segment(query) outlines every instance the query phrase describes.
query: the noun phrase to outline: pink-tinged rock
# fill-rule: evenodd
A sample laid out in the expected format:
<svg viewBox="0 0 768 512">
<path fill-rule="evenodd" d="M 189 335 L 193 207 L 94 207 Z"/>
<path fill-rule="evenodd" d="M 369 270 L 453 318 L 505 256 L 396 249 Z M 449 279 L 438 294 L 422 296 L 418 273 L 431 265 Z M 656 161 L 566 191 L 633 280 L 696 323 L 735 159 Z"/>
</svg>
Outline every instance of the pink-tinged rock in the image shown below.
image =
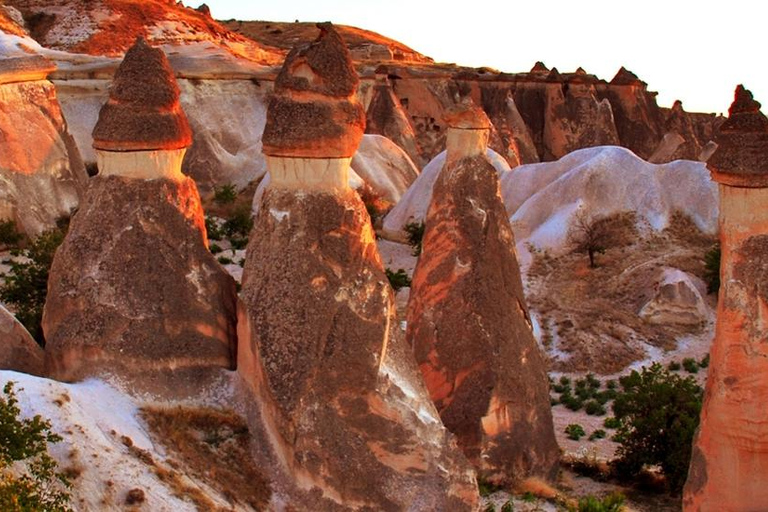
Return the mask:
<svg viewBox="0 0 768 512">
<path fill-rule="evenodd" d="M 9 370 L 40 376 L 44 376 L 44 352 L 20 322 L 4 307 L 0 306 L 0 369 Z"/>
<path fill-rule="evenodd" d="M 768 313 L 768 186 L 766 160 L 768 156 L 768 122 L 749 92 L 738 86 L 728 121 L 723 125 L 716 152 L 707 164 L 720 189 L 721 286 L 718 305 L 716 330 L 699 429 L 695 439 L 690 469 L 683 496 L 684 511 L 746 511 L 763 510 L 768 502 L 768 416 L 765 405 L 768 398 L 768 353 L 766 320 Z"/>
<path fill-rule="evenodd" d="M 435 184 L 427 216 L 422 252 L 415 270 L 407 314 L 407 338 L 412 346 L 431 396 L 446 427 L 458 437 L 460 445 L 483 479 L 510 484 L 534 475 L 554 478 L 560 454 L 554 436 L 545 363 L 533 336 L 514 247 L 514 238 L 499 192 L 499 176 L 483 152 L 472 151 L 471 156 L 461 149 L 449 146 L 448 159 Z M 448 141 L 462 141 L 462 137 L 451 137 L 451 131 L 484 131 L 449 128 Z M 463 144 L 463 148 L 475 149 L 475 144 Z"/>
</svg>

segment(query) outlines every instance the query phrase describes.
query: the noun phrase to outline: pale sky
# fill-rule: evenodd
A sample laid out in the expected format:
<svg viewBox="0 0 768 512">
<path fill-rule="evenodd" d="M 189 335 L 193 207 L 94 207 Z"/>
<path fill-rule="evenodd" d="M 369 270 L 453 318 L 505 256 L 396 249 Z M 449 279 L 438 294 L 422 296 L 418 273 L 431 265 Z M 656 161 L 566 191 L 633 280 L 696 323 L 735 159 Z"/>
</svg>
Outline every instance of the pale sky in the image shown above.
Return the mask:
<svg viewBox="0 0 768 512">
<path fill-rule="evenodd" d="M 736 84 L 743 83 L 768 110 L 768 35 L 765 30 L 768 5 L 767 0 L 633 0 L 462 0 L 273 0 L 257 2 L 238 0 L 205 0 L 216 19 L 289 21 L 330 21 L 379 32 L 439 61 L 477 67 L 488 66 L 507 72 L 527 72 L 538 59 L 562 72 L 572 72 L 580 65 L 589 72 L 609 81 L 623 64 L 659 93 L 657 100 L 660 106 L 669 106 L 679 98 L 687 111 L 727 112 Z M 195 7 L 204 2 L 187 0 L 184 4 Z"/>
</svg>

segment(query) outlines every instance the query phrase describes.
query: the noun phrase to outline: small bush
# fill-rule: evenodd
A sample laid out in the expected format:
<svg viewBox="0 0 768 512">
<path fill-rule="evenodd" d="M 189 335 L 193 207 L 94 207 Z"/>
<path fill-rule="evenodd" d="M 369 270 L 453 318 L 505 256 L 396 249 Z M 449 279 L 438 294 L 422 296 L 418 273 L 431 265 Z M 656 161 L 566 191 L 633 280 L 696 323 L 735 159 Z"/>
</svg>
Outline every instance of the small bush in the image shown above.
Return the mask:
<svg viewBox="0 0 768 512">
<path fill-rule="evenodd" d="M 718 293 L 720 286 L 720 271 L 721 249 L 719 243 L 706 253 L 704 258 L 705 262 L 705 266 L 704 279 L 707 284 L 707 289 L 708 293 Z"/>
<path fill-rule="evenodd" d="M 564 394 L 560 396 L 560 401 L 565 407 L 574 412 L 580 410 L 583 406 L 583 401 L 578 398 L 568 394 Z"/>
<path fill-rule="evenodd" d="M 11 512 L 43 511 L 50 512 L 65 512 L 71 510 L 69 506 L 70 497 L 67 491 L 69 483 L 66 477 L 57 471 L 57 463 L 48 453 L 47 444 L 61 442 L 61 437 L 51 431 L 51 423 L 38 415 L 30 419 L 19 419 L 20 412 L 13 382 L 7 382 L 3 389 L 3 397 L 0 397 L 0 510 Z"/>
<path fill-rule="evenodd" d="M 397 292 L 402 288 L 411 286 L 411 280 L 404 269 L 399 269 L 395 272 L 387 268 L 385 272 L 391 286 Z"/>
<path fill-rule="evenodd" d="M 604 406 L 595 400 L 591 400 L 585 403 L 585 412 L 589 415 L 597 416 L 601 416 L 606 414 L 606 410 Z"/>
<path fill-rule="evenodd" d="M 222 265 L 228 265 L 233 263 L 233 260 L 229 258 L 224 256 L 221 256 L 217 258 L 218 262 Z"/>
<path fill-rule="evenodd" d="M 11 220 L 0 220 L 0 245 L 6 247 L 15 247 L 23 238 L 21 234 L 17 231 L 15 222 Z"/>
<path fill-rule="evenodd" d="M 699 368 L 698 364 L 696 360 L 692 358 L 684 358 L 682 364 L 683 368 L 689 373 L 694 374 L 698 373 Z"/>
<path fill-rule="evenodd" d="M 608 417 L 604 420 L 603 425 L 604 427 L 610 429 L 618 429 L 621 425 L 621 423 L 617 418 L 613 417 Z"/>
<path fill-rule="evenodd" d="M 699 363 L 699 366 L 702 368 L 708 368 L 710 361 L 710 355 L 708 354 L 706 354 Z"/>
<path fill-rule="evenodd" d="M 571 383 L 571 379 L 566 376 L 561 376 L 559 380 L 559 383 L 564 386 L 570 387 Z"/>
<path fill-rule="evenodd" d="M 220 205 L 230 204 L 234 203 L 237 197 L 237 191 L 234 185 L 230 184 L 219 186 L 214 186 L 214 202 Z"/>
<path fill-rule="evenodd" d="M 606 382 L 606 388 L 609 390 L 613 390 L 617 389 L 617 384 L 616 380 L 612 379 L 611 379 L 607 381 Z"/>
<path fill-rule="evenodd" d="M 667 369 L 670 371 L 679 371 L 681 368 L 681 364 L 676 361 L 672 361 L 668 364 Z"/>
<path fill-rule="evenodd" d="M 222 232 L 231 239 L 237 237 L 243 238 L 247 239 L 253 226 L 253 220 L 251 216 L 251 209 L 247 206 L 243 206 L 235 210 L 235 211 L 230 218 L 226 220 L 222 226 Z"/>
<path fill-rule="evenodd" d="M 577 441 L 579 440 L 586 434 L 582 426 L 578 424 L 569 424 L 565 429 L 565 433 L 569 439 Z"/>
<path fill-rule="evenodd" d="M 220 246 L 214 243 L 212 243 L 209 245 L 209 249 L 212 254 L 218 254 L 222 252 L 223 250 Z"/>
<path fill-rule="evenodd" d="M 593 431 L 591 435 L 588 437 L 589 441 L 593 441 L 605 438 L 607 434 L 606 435 L 606 431 L 602 429 L 598 429 L 598 430 Z"/>
<path fill-rule="evenodd" d="M 233 250 L 241 250 L 246 248 L 248 244 L 249 240 L 248 238 L 242 238 L 238 236 L 230 239 L 230 243 Z"/>
<path fill-rule="evenodd" d="M 514 512 L 514 507 L 511 501 L 506 501 L 508 502 L 505 502 L 501 509 L 501 512 Z"/>
<path fill-rule="evenodd" d="M 405 229 L 407 236 L 408 244 L 413 248 L 412 252 L 413 256 L 419 256 L 422 251 L 422 242 L 425 230 L 425 222 L 413 222 L 406 224 Z"/>
<path fill-rule="evenodd" d="M 488 481 L 481 477 L 478 477 L 477 481 L 478 483 L 478 490 L 481 497 L 486 497 L 502 489 L 494 483 Z"/>
<path fill-rule="evenodd" d="M 215 241 L 220 241 L 223 235 L 215 219 L 211 217 L 207 216 L 205 218 L 205 225 L 208 239 Z"/>
<path fill-rule="evenodd" d="M 618 512 L 622 509 L 625 499 L 623 495 L 617 492 L 609 495 L 601 499 L 591 495 L 580 499 L 577 506 L 568 506 L 568 512 Z"/>
</svg>

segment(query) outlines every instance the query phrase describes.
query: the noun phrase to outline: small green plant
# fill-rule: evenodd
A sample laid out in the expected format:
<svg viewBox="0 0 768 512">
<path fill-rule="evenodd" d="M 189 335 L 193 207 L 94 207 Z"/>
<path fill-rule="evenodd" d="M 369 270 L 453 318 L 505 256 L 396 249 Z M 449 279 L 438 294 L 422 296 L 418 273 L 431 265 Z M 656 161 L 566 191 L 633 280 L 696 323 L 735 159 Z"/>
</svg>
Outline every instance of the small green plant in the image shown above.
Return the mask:
<svg viewBox="0 0 768 512">
<path fill-rule="evenodd" d="M 601 416 L 606 414 L 606 409 L 601 403 L 596 400 L 590 400 L 584 404 L 585 411 L 588 415 L 597 416 Z"/>
<path fill-rule="evenodd" d="M 502 489 L 494 483 L 488 481 L 481 477 L 478 477 L 477 481 L 478 483 L 478 491 L 481 497 L 486 497 Z"/>
<path fill-rule="evenodd" d="M 23 236 L 17 231 L 15 222 L 12 220 L 0 220 L 0 245 L 6 247 L 15 247 L 22 240 Z"/>
<path fill-rule="evenodd" d="M 413 248 L 412 252 L 413 256 L 419 256 L 422 251 L 422 242 L 425 230 L 425 223 L 423 222 L 413 222 L 406 224 L 404 229 L 407 235 L 408 244 Z"/>
<path fill-rule="evenodd" d="M 597 429 L 591 433 L 588 439 L 590 440 L 588 441 L 593 441 L 601 439 L 604 439 L 607 435 L 605 430 L 601 429 Z"/>
<path fill-rule="evenodd" d="M 583 401 L 579 398 L 573 396 L 569 394 L 564 394 L 560 396 L 560 402 L 568 409 L 574 412 L 580 410 L 583 406 Z"/>
<path fill-rule="evenodd" d="M 581 439 L 586 433 L 581 425 L 577 424 L 569 424 L 565 429 L 565 433 L 569 439 L 577 441 Z"/>
<path fill-rule="evenodd" d="M 667 367 L 668 370 L 673 372 L 675 371 L 679 371 L 681 368 L 681 364 L 677 361 L 670 361 L 670 362 Z"/>
<path fill-rule="evenodd" d="M 214 202 L 220 205 L 230 204 L 234 203 L 237 197 L 237 191 L 234 185 L 230 184 L 226 184 L 221 186 L 214 186 Z"/>
<path fill-rule="evenodd" d="M 705 266 L 704 279 L 707 284 L 707 289 L 708 293 L 718 293 L 720 286 L 720 271 L 721 249 L 719 243 L 718 243 L 706 253 L 704 258 L 705 262 Z"/>
<path fill-rule="evenodd" d="M 483 512 L 496 512 L 496 509 L 494 504 L 493 503 L 489 503 L 483 510 Z"/>
<path fill-rule="evenodd" d="M 617 389 L 617 384 L 616 380 L 612 379 L 611 379 L 607 381 L 606 382 L 606 388 L 609 390 L 613 390 Z"/>
<path fill-rule="evenodd" d="M 625 498 L 621 493 L 615 492 L 601 499 L 591 495 L 580 498 L 577 506 L 568 506 L 567 508 L 568 512 L 618 512 L 622 509 L 625 499 Z"/>
<path fill-rule="evenodd" d="M 694 374 L 698 373 L 699 367 L 698 363 L 695 359 L 691 358 L 685 358 L 682 362 L 683 368 L 689 373 Z"/>
<path fill-rule="evenodd" d="M 385 271 L 385 272 L 391 286 L 397 292 L 402 288 L 411 286 L 411 280 L 404 269 L 399 269 L 395 272 L 388 268 Z"/>
<path fill-rule="evenodd" d="M 216 220 L 209 216 L 205 216 L 205 225 L 208 239 L 215 241 L 220 241 L 223 236 Z"/>
<path fill-rule="evenodd" d="M 564 386 L 570 387 L 571 383 L 571 379 L 569 377 L 565 376 L 561 376 L 559 380 L 559 383 Z"/>
<path fill-rule="evenodd" d="M 514 512 L 514 507 L 512 501 L 507 500 L 509 501 L 505 502 L 501 509 L 501 512 Z"/>
<path fill-rule="evenodd" d="M 38 415 L 29 419 L 19 419 L 20 412 L 13 382 L 7 382 L 3 389 L 3 395 L 0 399 L 0 510 L 11 512 L 43 511 L 50 512 L 66 512 L 71 510 L 69 506 L 70 497 L 67 491 L 70 485 L 66 477 L 57 471 L 57 464 L 48 452 L 48 443 L 57 443 L 63 439 L 51 431 L 51 423 Z"/>
<path fill-rule="evenodd" d="M 248 244 L 249 240 L 248 238 L 232 237 L 230 240 L 231 245 L 233 250 L 241 250 L 246 248 Z"/>
<path fill-rule="evenodd" d="M 604 419 L 603 425 L 604 427 L 610 429 L 618 429 L 621 425 L 621 423 L 617 418 L 613 417 L 608 417 Z"/>
<path fill-rule="evenodd" d="M 10 252 L 15 257 L 24 257 L 22 261 L 14 259 L 10 260 L 10 272 L 1 276 L 6 280 L 0 286 L 0 300 L 10 305 L 15 309 L 17 318 L 40 345 L 44 347 L 44 339 L 41 324 L 43 309 L 47 293 L 48 276 L 55 252 L 64 239 L 66 228 L 59 227 L 44 232 L 32 242 L 26 250 L 15 249 Z"/>
<path fill-rule="evenodd" d="M 533 493 L 531 491 L 527 491 L 522 495 L 521 499 L 526 503 L 535 503 L 537 500 L 537 496 Z"/>
<path fill-rule="evenodd" d="M 225 221 L 221 228 L 223 233 L 231 239 L 238 236 L 241 238 L 247 239 L 253 226 L 253 221 L 250 208 L 245 205 L 244 206 L 237 208 L 230 218 Z"/>
<path fill-rule="evenodd" d="M 222 265 L 228 265 L 233 263 L 233 260 L 229 258 L 224 256 L 221 256 L 217 258 L 218 262 Z"/>
<path fill-rule="evenodd" d="M 209 251 L 213 254 L 218 254 L 222 252 L 223 250 L 220 246 L 212 242 L 209 246 Z"/>
<path fill-rule="evenodd" d="M 708 368 L 710 361 L 710 355 L 708 352 L 702 359 L 699 363 L 700 368 Z"/>
</svg>

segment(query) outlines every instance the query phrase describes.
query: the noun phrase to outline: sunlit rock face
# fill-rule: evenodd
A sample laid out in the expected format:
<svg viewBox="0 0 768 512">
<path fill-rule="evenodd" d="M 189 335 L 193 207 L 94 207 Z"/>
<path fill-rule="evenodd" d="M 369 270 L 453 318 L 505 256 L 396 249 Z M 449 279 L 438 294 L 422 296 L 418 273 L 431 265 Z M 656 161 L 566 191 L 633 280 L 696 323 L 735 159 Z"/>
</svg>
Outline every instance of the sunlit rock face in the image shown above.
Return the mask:
<svg viewBox="0 0 768 512">
<path fill-rule="evenodd" d="M 102 174 L 94 178 L 62 245 L 58 249 L 50 273 L 48 296 L 42 323 L 46 340 L 46 369 L 53 378 L 70 381 L 107 372 L 147 385 L 170 374 L 196 380 L 209 368 L 234 368 L 236 305 L 235 283 L 208 252 L 203 212 L 195 182 L 181 173 L 181 162 L 192 137 L 184 114 L 179 105 L 178 88 L 163 53 L 140 40 L 128 51 L 117 73 L 107 102 L 94 131 L 94 143 Z"/>
<path fill-rule="evenodd" d="M 684 141 L 677 147 L 675 152 L 670 156 L 668 161 L 683 159 L 690 160 L 697 160 L 701 152 L 702 148 L 697 139 L 692 119 L 684 109 L 681 101 L 677 100 L 667 114 L 665 124 L 666 135 L 672 134 L 677 135 Z"/>
<path fill-rule="evenodd" d="M 293 51 L 285 63 L 275 103 L 271 104 L 264 138 L 272 182 L 265 192 L 248 245 L 238 317 L 238 373 L 254 395 L 265 427 L 279 459 L 299 489 L 315 497 L 313 510 L 361 509 L 382 510 L 473 510 L 478 499 L 472 470 L 435 412 L 395 318 L 394 296 L 383 270 L 369 217 L 359 196 L 336 177 L 346 174 L 351 154 L 359 143 L 363 128 L 344 114 L 359 105 L 349 98 L 357 80 L 344 44 L 330 24 L 321 24 L 317 41 Z M 318 135 L 314 127 L 292 126 L 297 120 L 280 114 L 285 104 L 312 111 L 332 118 L 317 119 L 323 127 L 339 122 L 338 130 L 324 133 L 325 146 L 310 140 Z M 348 87 L 341 99 L 323 77 Z M 319 107 L 302 104 L 315 96 Z M 333 170 L 317 181 L 320 168 Z M 322 61 L 313 60 L 312 55 L 323 55 Z M 283 173 L 291 168 L 291 179 Z M 303 82 L 308 89 L 294 86 Z M 276 134 L 292 134 L 282 139 Z M 277 104 L 276 116 L 270 111 Z"/>
<path fill-rule="evenodd" d="M 0 306 L 0 369 L 17 371 L 39 376 L 44 375 L 44 355 L 43 350 L 19 321 L 4 307 Z"/>
<path fill-rule="evenodd" d="M 532 333 L 514 249 L 514 238 L 499 192 L 499 181 L 496 171 L 484 154 L 488 137 L 488 120 L 479 109 L 463 105 L 450 119 L 447 161 L 436 182 L 427 216 L 422 252 L 415 271 L 407 313 L 407 338 L 414 350 L 428 389 L 446 427 L 458 437 L 460 445 L 481 476 L 491 481 L 509 483 L 534 475 L 554 477 L 560 453 L 554 435 L 544 361 Z"/>
<path fill-rule="evenodd" d="M 77 206 L 86 186 L 87 176 L 77 148 L 67 129 L 53 86 L 46 78 L 55 68 L 54 64 L 41 56 L 24 51 L 20 45 L 28 42 L 35 45 L 14 22 L 3 14 L 0 23 L 0 218 L 13 220 L 20 231 L 32 236 L 54 227 L 58 218 L 70 214 Z"/>
<path fill-rule="evenodd" d="M 688 511 L 747 511 L 764 509 L 768 499 L 768 418 L 765 405 L 768 398 L 768 350 L 765 320 L 768 309 L 768 155 L 768 119 L 759 111 L 760 105 L 745 88 L 738 86 L 728 120 L 722 125 L 717 149 L 707 164 L 720 189 L 721 284 L 717 315 L 717 325 L 699 430 L 695 439 L 690 469 L 684 492 L 684 509 Z"/>
</svg>

